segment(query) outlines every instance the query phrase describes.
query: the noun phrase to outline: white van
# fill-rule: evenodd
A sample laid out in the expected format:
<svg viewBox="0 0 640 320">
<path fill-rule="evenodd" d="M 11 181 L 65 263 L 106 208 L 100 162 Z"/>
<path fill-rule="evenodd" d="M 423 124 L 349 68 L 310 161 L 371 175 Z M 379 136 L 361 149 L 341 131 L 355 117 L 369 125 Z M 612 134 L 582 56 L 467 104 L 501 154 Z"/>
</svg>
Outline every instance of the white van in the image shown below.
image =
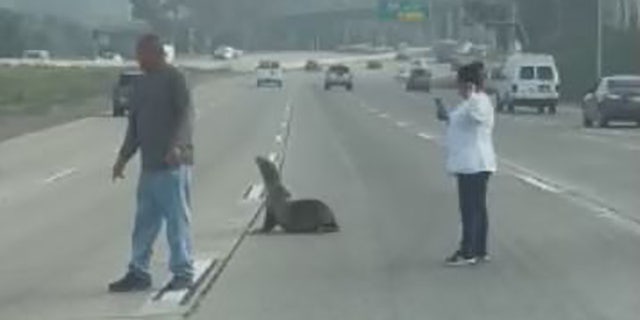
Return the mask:
<svg viewBox="0 0 640 320">
<path fill-rule="evenodd" d="M 501 71 L 494 80 L 495 82 L 497 101 L 497 107 L 498 111 L 502 111 L 506 106 L 509 112 L 514 112 L 516 106 L 537 107 L 540 113 L 544 113 L 546 107 L 551 114 L 555 114 L 557 105 L 560 97 L 560 78 L 558 69 L 553 56 L 544 54 L 516 54 L 509 57 Z"/>
<path fill-rule="evenodd" d="M 257 72 L 257 87 L 261 87 L 266 84 L 273 84 L 279 87 L 283 87 L 283 71 L 281 66 L 279 62 L 277 61 L 263 60 L 265 61 L 260 61 L 258 66 L 256 70 Z"/>
</svg>

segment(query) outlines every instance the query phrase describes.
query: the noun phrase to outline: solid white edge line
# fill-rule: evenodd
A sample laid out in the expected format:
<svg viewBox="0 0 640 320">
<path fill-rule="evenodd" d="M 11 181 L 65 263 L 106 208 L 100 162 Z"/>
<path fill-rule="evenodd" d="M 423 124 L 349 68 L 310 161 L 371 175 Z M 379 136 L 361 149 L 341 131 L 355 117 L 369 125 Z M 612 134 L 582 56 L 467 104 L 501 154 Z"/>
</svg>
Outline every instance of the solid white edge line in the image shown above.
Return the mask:
<svg viewBox="0 0 640 320">
<path fill-rule="evenodd" d="M 517 174 L 514 175 L 520 180 L 532 186 L 542 190 L 556 194 L 558 194 L 562 192 L 563 191 L 559 189 L 554 186 L 548 184 L 532 176 Z"/>
</svg>

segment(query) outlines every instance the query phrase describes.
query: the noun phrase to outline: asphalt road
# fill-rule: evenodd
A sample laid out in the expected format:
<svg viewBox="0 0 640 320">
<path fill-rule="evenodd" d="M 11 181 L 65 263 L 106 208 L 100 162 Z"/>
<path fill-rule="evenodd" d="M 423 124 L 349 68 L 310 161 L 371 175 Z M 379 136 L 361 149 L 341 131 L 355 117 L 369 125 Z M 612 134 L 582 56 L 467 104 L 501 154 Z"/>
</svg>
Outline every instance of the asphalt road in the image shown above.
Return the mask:
<svg viewBox="0 0 640 320">
<path fill-rule="evenodd" d="M 328 235 L 291 235 L 251 236 L 245 241 L 195 315 L 195 319 L 493 319 L 636 319 L 640 311 L 640 249 L 640 228 L 636 221 L 640 186 L 639 135 L 638 129 L 586 130 L 579 128 L 580 114 L 566 106 L 556 118 L 525 113 L 498 116 L 496 142 L 501 158 L 501 171 L 491 181 L 491 263 L 471 268 L 445 269 L 443 259 L 455 249 L 458 233 L 455 184 L 443 171 L 443 156 L 439 141 L 443 128 L 435 120 L 431 96 L 404 92 L 388 73 L 360 72 L 354 93 L 322 90 L 317 76 L 301 75 L 294 78 L 299 88 L 293 97 L 293 128 L 285 169 L 285 179 L 297 197 L 314 197 L 326 200 L 335 210 L 344 231 Z M 437 91 L 432 93 L 454 103 L 453 92 Z"/>
<path fill-rule="evenodd" d="M 441 261 L 455 249 L 459 231 L 454 180 L 443 172 L 443 151 L 439 143 L 444 127 L 435 121 L 431 97 L 440 96 L 453 104 L 454 92 L 440 90 L 429 95 L 403 92 L 390 67 L 385 71 L 357 70 L 355 92 L 321 90 L 322 74 L 288 73 L 284 89 L 255 88 L 255 80 L 249 75 L 204 82 L 194 91 L 198 117 L 194 215 L 195 243 L 198 257 L 222 257 L 245 229 L 258 204 L 242 197 L 247 187 L 259 180 L 251 158 L 259 154 L 267 155 L 281 150 L 282 127 L 287 125 L 287 109 L 292 109 L 291 130 L 284 170 L 285 181 L 296 197 L 322 198 L 334 208 L 343 230 L 338 234 L 247 236 L 191 317 L 197 319 L 525 319 L 635 320 L 640 312 L 640 232 L 637 191 L 640 187 L 640 132 L 634 128 L 581 130 L 579 113 L 567 106 L 555 117 L 523 113 L 498 116 L 496 142 L 501 160 L 500 172 L 491 180 L 491 263 L 467 269 L 446 269 Z M 177 314 L 149 307 L 150 292 L 127 295 L 109 295 L 105 284 L 122 274 L 127 259 L 137 163 L 131 164 L 126 181 L 113 185 L 109 180 L 110 167 L 123 134 L 124 120 L 105 118 L 87 119 L 0 143 L 0 283 L 0 319 L 96 319 L 147 316 L 152 319 L 174 318 Z M 157 287 L 167 278 L 163 236 L 152 265 Z"/>
</svg>

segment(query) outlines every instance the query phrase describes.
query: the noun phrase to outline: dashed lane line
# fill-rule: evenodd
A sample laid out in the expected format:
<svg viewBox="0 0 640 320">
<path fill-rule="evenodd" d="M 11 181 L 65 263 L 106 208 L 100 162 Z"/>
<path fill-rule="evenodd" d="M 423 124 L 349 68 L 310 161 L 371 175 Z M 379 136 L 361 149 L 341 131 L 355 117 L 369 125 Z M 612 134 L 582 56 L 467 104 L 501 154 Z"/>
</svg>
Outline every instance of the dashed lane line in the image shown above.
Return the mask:
<svg viewBox="0 0 640 320">
<path fill-rule="evenodd" d="M 78 172 L 78 168 L 68 168 L 56 173 L 45 179 L 43 180 L 44 184 L 50 184 L 56 182 L 77 172 Z"/>
<path fill-rule="evenodd" d="M 604 219 L 619 227 L 640 235 L 640 221 L 621 213 L 617 210 L 607 205 L 603 202 L 581 192 L 554 182 L 548 179 L 542 177 L 538 174 L 530 170 L 504 158 L 499 158 L 500 163 L 507 167 L 506 173 L 524 183 L 542 191 L 557 195 L 574 203 L 599 214 L 596 217 Z M 423 140 L 439 143 L 436 137 L 425 132 L 420 132 L 414 135 Z M 407 129 L 408 125 L 406 122 L 396 121 L 395 126 Z M 633 145 L 626 144 L 625 147 L 629 150 L 638 151 L 640 148 Z M 392 117 L 385 113 L 379 113 L 377 117 L 383 119 L 389 119 Z"/>
</svg>

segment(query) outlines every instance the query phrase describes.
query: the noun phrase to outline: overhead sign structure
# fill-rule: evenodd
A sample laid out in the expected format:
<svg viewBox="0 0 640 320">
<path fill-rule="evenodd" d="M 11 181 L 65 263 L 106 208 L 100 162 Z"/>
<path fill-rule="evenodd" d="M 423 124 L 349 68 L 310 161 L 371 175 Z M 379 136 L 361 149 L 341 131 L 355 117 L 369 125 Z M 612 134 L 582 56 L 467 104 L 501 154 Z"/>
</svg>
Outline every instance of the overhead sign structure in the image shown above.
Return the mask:
<svg viewBox="0 0 640 320">
<path fill-rule="evenodd" d="M 428 4 L 424 1 L 416 0 L 379 0 L 378 15 L 381 20 L 408 22 L 421 22 L 426 20 L 429 14 Z"/>
</svg>

